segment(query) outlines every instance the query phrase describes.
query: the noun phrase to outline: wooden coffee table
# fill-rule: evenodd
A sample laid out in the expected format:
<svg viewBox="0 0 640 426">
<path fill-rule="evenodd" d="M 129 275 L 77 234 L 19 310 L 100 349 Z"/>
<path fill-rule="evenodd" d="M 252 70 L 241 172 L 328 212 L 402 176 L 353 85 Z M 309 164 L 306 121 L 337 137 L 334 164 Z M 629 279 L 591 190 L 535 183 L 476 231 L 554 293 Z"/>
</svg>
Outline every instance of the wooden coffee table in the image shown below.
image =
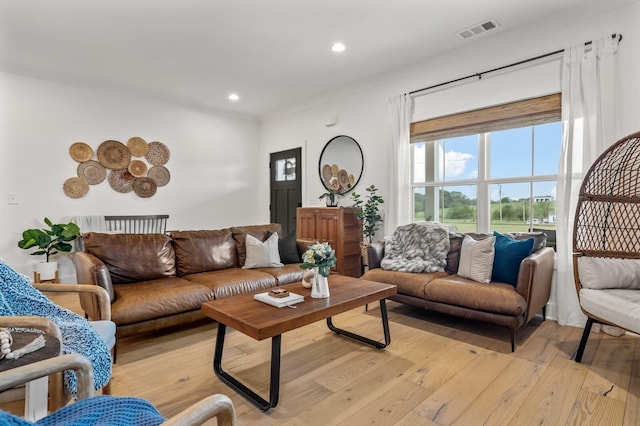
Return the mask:
<svg viewBox="0 0 640 426">
<path fill-rule="evenodd" d="M 219 322 L 213 364 L 215 374 L 224 382 L 246 398 L 264 412 L 277 405 L 279 396 L 281 348 L 281 334 L 326 318 L 328 328 L 338 334 L 343 335 L 380 349 L 385 348 L 390 342 L 390 337 L 385 299 L 397 293 L 396 286 L 339 275 L 331 275 L 329 279 L 330 299 L 314 299 L 310 297 L 310 290 L 304 288 L 298 283 L 281 286 L 291 292 L 303 295 L 305 300 L 293 308 L 287 307 L 279 308 L 254 300 L 252 295 L 266 290 L 257 291 L 253 293 L 216 300 L 202 304 L 202 313 Z M 222 369 L 221 364 L 227 325 L 257 340 L 272 339 L 269 401 L 265 400 L 238 380 Z M 384 338 L 384 343 L 338 328 L 333 325 L 330 317 L 379 300 Z"/>
</svg>

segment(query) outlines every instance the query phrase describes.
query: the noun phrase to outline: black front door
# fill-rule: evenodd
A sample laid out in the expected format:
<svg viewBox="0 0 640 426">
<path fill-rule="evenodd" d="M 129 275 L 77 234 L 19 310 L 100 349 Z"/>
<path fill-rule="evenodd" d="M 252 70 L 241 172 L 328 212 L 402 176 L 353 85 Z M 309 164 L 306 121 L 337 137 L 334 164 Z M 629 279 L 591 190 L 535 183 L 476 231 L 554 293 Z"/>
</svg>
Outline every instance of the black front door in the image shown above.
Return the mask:
<svg viewBox="0 0 640 426">
<path fill-rule="evenodd" d="M 301 199 L 302 187 L 301 176 L 302 172 L 301 157 L 301 147 L 289 150 L 270 154 L 270 221 L 273 223 L 281 223 L 285 236 L 292 232 L 296 229 L 296 208 L 301 206 Z"/>
</svg>

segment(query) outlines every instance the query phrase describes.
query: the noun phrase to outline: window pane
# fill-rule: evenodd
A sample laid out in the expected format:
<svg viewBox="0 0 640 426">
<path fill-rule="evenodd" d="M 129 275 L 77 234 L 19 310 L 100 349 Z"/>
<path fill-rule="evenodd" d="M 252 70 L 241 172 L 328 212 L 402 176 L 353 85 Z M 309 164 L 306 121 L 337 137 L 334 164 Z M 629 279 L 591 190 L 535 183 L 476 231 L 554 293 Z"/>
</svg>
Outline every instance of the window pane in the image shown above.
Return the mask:
<svg viewBox="0 0 640 426">
<path fill-rule="evenodd" d="M 556 194 L 556 181 L 550 182 L 538 182 L 534 183 L 533 214 L 532 224 L 536 226 L 539 225 L 548 225 L 555 230 L 556 219 L 555 215 L 556 207 L 555 192 Z"/>
<path fill-rule="evenodd" d="M 296 157 L 285 159 L 281 159 L 276 161 L 276 181 L 281 181 L 296 180 Z"/>
<path fill-rule="evenodd" d="M 534 126 L 534 175 L 538 176 L 543 175 L 556 175 L 558 171 L 559 161 L 561 152 L 562 136 L 561 122 L 555 122 Z"/>
<path fill-rule="evenodd" d="M 476 232 L 476 228 L 477 190 L 475 185 L 459 186 L 414 188 L 414 222 L 425 220 L 429 221 L 431 220 L 440 222 L 447 225 L 455 225 L 460 232 Z"/>
<path fill-rule="evenodd" d="M 413 143 L 411 147 L 412 151 L 413 165 L 413 170 L 412 177 L 413 183 L 423 183 L 427 181 L 425 180 L 426 174 L 426 143 L 422 142 L 417 143 Z"/>
<path fill-rule="evenodd" d="M 531 219 L 530 201 L 531 183 L 504 183 L 490 185 L 491 197 L 491 230 L 501 232 L 524 232 L 528 230 L 529 226 L 527 222 Z"/>
<path fill-rule="evenodd" d="M 413 156 L 413 183 L 436 182 L 477 179 L 478 173 L 478 135 L 467 136 L 436 141 L 421 142 L 412 144 Z"/>
<path fill-rule="evenodd" d="M 532 127 L 525 127 L 493 132 L 490 134 L 491 140 L 491 165 L 490 174 L 491 178 L 501 178 L 510 177 L 531 176 L 532 170 Z"/>
<path fill-rule="evenodd" d="M 473 179 L 477 179 L 478 175 L 478 142 L 479 134 L 441 140 L 438 145 L 439 170 L 438 177 L 440 181 L 451 181 Z"/>
<path fill-rule="evenodd" d="M 531 230 L 544 232 L 547 236 L 547 246 L 555 249 L 556 245 L 556 182 L 536 182 L 534 186 L 533 218 L 531 225 Z"/>
</svg>

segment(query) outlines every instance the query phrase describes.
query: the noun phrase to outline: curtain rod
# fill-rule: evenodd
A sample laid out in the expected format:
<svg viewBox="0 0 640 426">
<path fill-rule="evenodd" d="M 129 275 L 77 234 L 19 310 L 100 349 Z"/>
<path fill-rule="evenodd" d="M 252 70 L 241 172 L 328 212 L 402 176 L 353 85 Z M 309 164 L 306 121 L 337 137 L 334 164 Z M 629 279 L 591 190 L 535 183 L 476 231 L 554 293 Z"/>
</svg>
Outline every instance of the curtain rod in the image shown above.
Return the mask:
<svg viewBox="0 0 640 426">
<path fill-rule="evenodd" d="M 411 95 L 432 89 L 444 86 L 471 78 L 476 78 L 481 79 L 483 75 L 523 64 L 559 54 L 564 52 L 564 49 L 554 51 L 544 54 L 499 67 L 488 70 L 482 72 L 469 75 L 437 84 L 420 89 L 409 92 L 408 94 Z M 612 38 L 618 37 L 618 42 L 622 41 L 622 34 L 612 34 Z M 585 42 L 585 46 L 591 45 L 593 41 Z"/>
</svg>

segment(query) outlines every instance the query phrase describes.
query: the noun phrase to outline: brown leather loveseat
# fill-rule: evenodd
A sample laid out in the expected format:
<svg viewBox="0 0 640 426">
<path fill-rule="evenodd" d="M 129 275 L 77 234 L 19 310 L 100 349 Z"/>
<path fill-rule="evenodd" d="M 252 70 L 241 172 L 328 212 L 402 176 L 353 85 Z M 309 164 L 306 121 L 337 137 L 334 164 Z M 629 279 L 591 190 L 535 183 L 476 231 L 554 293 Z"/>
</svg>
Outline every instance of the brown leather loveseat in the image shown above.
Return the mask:
<svg viewBox="0 0 640 426">
<path fill-rule="evenodd" d="M 108 234 L 91 232 L 83 235 L 84 252 L 75 252 L 74 260 L 78 283 L 99 285 L 108 291 L 111 301 L 111 317 L 117 327 L 116 337 L 121 337 L 190 322 L 203 318 L 200 307 L 203 302 L 295 282 L 302 279 L 302 271 L 297 263 L 286 264 L 280 267 L 245 269 L 246 251 L 245 243 L 247 235 L 252 235 L 263 242 L 272 232 L 282 236 L 282 229 L 280 224 L 235 227 L 217 230 L 178 231 L 167 234 Z M 80 299 L 82 307 L 91 318 L 99 318 L 98 307 L 90 297 Z M 296 253 L 300 249 L 294 241 Z"/>
<path fill-rule="evenodd" d="M 369 271 L 364 274 L 363 279 L 397 285 L 397 294 L 393 300 L 418 307 L 464 318 L 488 322 L 508 327 L 510 331 L 511 348 L 514 352 L 515 340 L 515 330 L 528 323 L 540 310 L 545 318 L 545 306 L 549 299 L 554 265 L 554 250 L 550 247 L 545 247 L 546 237 L 538 233 L 527 233 L 509 234 L 513 238 L 519 240 L 534 237 L 533 252 L 522 260 L 520 264 L 515 285 L 502 282 L 483 283 L 457 276 L 460 247 L 464 234 L 449 233 L 450 247 L 444 272 L 424 273 L 401 272 L 381 269 L 380 264 L 384 256 L 384 243 L 374 243 L 368 247 Z M 476 240 L 487 238 L 491 234 L 467 234 Z"/>
</svg>

